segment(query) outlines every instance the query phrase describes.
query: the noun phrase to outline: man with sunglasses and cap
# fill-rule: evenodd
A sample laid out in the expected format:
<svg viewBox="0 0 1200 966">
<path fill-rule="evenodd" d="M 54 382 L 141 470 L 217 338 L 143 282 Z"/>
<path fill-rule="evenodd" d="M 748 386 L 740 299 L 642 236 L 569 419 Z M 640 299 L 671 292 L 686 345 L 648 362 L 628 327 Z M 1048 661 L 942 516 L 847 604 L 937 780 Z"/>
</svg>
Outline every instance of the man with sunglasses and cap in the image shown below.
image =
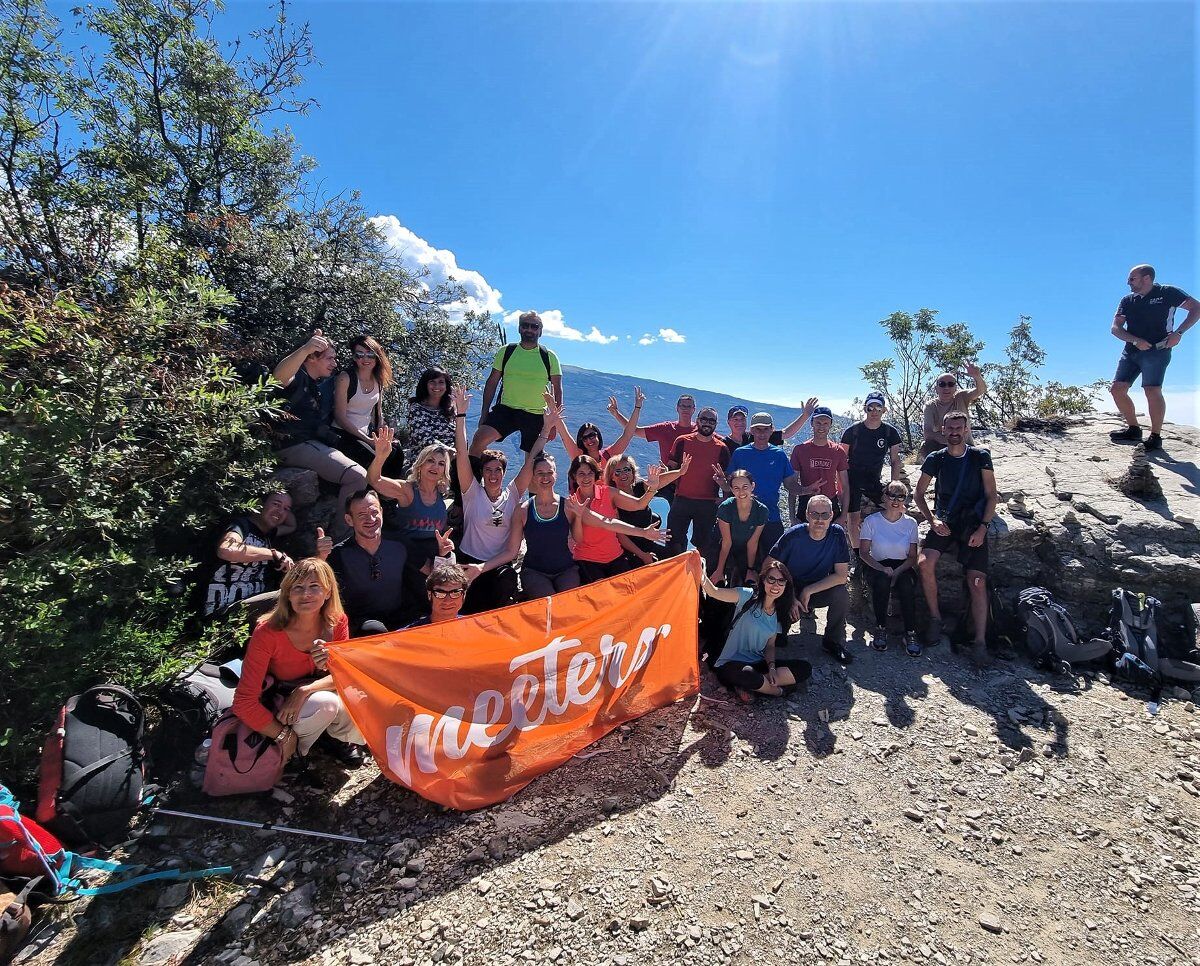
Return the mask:
<svg viewBox="0 0 1200 966">
<path fill-rule="evenodd" d="M 715 408 L 705 407 L 698 412 L 695 432 L 678 438 L 673 445 L 667 465 L 669 469 L 682 469 L 685 455 L 690 457 L 690 466 L 676 479 L 676 491 L 668 517 L 667 528 L 671 534 L 668 552 L 672 555 L 681 554 L 686 547 L 689 525 L 692 531 L 691 543 L 705 558 L 712 554 L 712 539 L 721 492 L 714 476 L 715 471 L 724 469 L 729 463 L 728 449 L 716 435 L 717 415 Z"/>
<path fill-rule="evenodd" d="M 957 376 L 949 371 L 938 376 L 935 382 L 935 395 L 925 406 L 923 416 L 923 441 L 919 455 L 923 459 L 931 453 L 949 445 L 942 428 L 946 415 L 956 411 L 969 414 L 971 405 L 986 393 L 987 388 L 983 373 L 973 361 L 966 364 L 966 373 L 973 379 L 973 389 L 961 389 Z M 968 419 L 965 445 L 973 445 Z"/>
<path fill-rule="evenodd" d="M 748 430 L 747 423 L 750 417 L 748 407 L 737 403 L 727 411 L 727 425 L 730 433 L 722 438 L 732 457 L 735 449 L 754 443 L 754 436 Z M 789 424 L 781 430 L 773 428 L 768 443 L 774 446 L 783 446 L 786 439 L 791 438 L 807 423 L 818 400 L 813 396 L 807 400 L 799 415 Z"/>
<path fill-rule="evenodd" d="M 885 461 L 890 464 L 890 481 L 899 481 L 902 476 L 900 449 L 901 437 L 895 427 L 882 421 L 887 403 L 882 393 L 875 391 L 868 394 L 864 403 L 865 418 L 847 428 L 841 438 L 841 444 L 847 451 L 847 504 L 849 537 L 852 549 L 857 557 L 862 516 L 861 512 L 863 495 L 867 496 L 876 505 L 882 507 L 884 502 L 881 474 Z"/>
<path fill-rule="evenodd" d="M 485 449 L 519 431 L 521 435 L 520 449 L 529 454 L 543 432 L 544 394 L 548 383 L 558 407 L 562 407 L 563 397 L 561 365 L 555 353 L 539 345 L 543 327 L 542 320 L 536 312 L 522 312 L 517 323 L 521 342 L 504 346 L 496 353 L 483 390 L 482 407 L 483 416 L 472 438 L 468 455 L 478 460 Z M 500 396 L 496 406 L 491 405 L 499 386 Z M 552 429 L 548 435 L 552 439 L 555 433 Z"/>
</svg>

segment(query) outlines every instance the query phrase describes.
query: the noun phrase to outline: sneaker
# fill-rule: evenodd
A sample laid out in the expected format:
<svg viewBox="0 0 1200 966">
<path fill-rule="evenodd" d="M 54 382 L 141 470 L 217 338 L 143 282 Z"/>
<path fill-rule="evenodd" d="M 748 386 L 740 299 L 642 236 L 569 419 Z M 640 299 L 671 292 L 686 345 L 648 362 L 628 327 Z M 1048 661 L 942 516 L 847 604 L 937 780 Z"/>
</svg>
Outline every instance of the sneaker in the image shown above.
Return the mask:
<svg viewBox="0 0 1200 966">
<path fill-rule="evenodd" d="M 880 626 L 871 631 L 868 646 L 877 651 L 886 651 L 888 647 L 887 628 Z"/>
<path fill-rule="evenodd" d="M 929 623 L 926 638 L 926 645 L 931 647 L 936 646 L 941 643 L 942 631 L 942 622 L 940 618 L 935 618 L 931 617 Z"/>
<path fill-rule="evenodd" d="M 834 644 L 823 643 L 823 649 L 832 656 L 835 660 L 844 665 L 851 663 L 853 659 L 851 654 L 847 651 L 844 643 L 839 642 Z"/>
<path fill-rule="evenodd" d="M 1111 441 L 1117 443 L 1132 442 L 1136 443 L 1142 440 L 1142 431 L 1140 426 L 1128 426 L 1124 429 L 1110 432 L 1109 436 Z"/>
<path fill-rule="evenodd" d="M 1160 434 L 1156 433 L 1152 433 L 1144 440 L 1143 447 L 1146 452 L 1161 450 L 1162 446 L 1162 439 Z"/>
<path fill-rule="evenodd" d="M 905 648 L 908 655 L 914 657 L 919 656 L 923 653 L 923 648 L 919 640 L 915 631 L 908 631 L 905 636 Z"/>
</svg>

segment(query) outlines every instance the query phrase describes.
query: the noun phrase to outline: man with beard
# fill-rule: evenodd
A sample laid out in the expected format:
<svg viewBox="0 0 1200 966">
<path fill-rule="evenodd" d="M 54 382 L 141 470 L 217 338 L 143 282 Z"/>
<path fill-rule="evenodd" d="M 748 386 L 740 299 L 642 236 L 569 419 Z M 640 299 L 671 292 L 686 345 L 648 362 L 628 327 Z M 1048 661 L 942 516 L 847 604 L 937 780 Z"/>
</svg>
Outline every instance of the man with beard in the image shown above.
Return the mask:
<svg viewBox="0 0 1200 966">
<path fill-rule="evenodd" d="M 986 663 L 987 586 L 988 554 L 987 533 L 995 514 L 998 499 L 992 461 L 989 451 L 965 444 L 969 423 L 966 413 L 956 411 L 948 414 L 943 422 L 942 431 L 948 441 L 947 447 L 930 454 L 923 462 L 915 493 L 916 504 L 930 526 L 919 559 L 919 570 L 931 620 L 927 640 L 931 646 L 939 642 L 942 630 L 936 574 L 937 561 L 945 550 L 954 549 L 967 578 L 974 626 L 973 660 L 978 664 Z M 932 480 L 936 480 L 934 511 L 927 504 L 926 493 Z"/>
<path fill-rule="evenodd" d="M 664 465 L 668 464 L 675 442 L 682 436 L 692 434 L 696 428 L 693 420 L 696 404 L 693 396 L 684 393 L 676 401 L 677 421 L 664 421 L 643 426 L 637 425 L 633 434 L 659 446 L 660 460 Z M 676 483 L 672 482 L 663 487 L 657 495 L 669 503 L 673 501 L 676 490 Z M 624 430 L 629 420 L 620 412 L 619 407 L 612 410 L 612 414 Z M 636 405 L 631 417 L 636 422 L 639 415 Z"/>
<path fill-rule="evenodd" d="M 828 406 L 818 406 L 812 411 L 812 439 L 794 447 L 791 456 L 791 465 L 796 472 L 798 485 L 795 490 L 798 497 L 793 519 L 806 520 L 806 507 L 811 497 L 820 494 L 829 498 L 834 509 L 836 524 L 845 526 L 845 508 L 841 502 L 848 489 L 847 469 L 848 461 L 845 449 L 828 438 L 833 425 L 833 412 Z"/>
<path fill-rule="evenodd" d="M 668 463 L 668 469 L 680 469 L 685 455 L 690 456 L 690 464 L 676 482 L 676 491 L 668 518 L 667 528 L 671 534 L 668 552 L 674 556 L 686 548 L 688 528 L 692 528 L 691 544 L 706 556 L 711 553 L 712 535 L 721 493 L 714 476 L 715 469 L 723 470 L 729 464 L 729 453 L 723 442 L 716 436 L 717 414 L 715 409 L 707 407 L 699 411 L 695 432 L 678 438 L 673 445 Z"/>
</svg>

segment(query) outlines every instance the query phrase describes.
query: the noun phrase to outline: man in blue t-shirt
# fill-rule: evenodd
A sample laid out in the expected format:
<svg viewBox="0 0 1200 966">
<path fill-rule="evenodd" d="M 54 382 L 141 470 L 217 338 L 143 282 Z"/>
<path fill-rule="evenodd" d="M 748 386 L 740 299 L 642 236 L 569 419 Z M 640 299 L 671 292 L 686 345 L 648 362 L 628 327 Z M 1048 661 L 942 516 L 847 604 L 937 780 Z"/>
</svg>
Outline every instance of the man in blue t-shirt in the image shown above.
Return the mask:
<svg viewBox="0 0 1200 966">
<path fill-rule="evenodd" d="M 1162 387 L 1172 348 L 1178 344 L 1182 335 L 1200 319 L 1200 303 L 1175 286 L 1155 284 L 1155 269 L 1146 263 L 1130 269 L 1127 281 L 1132 293 L 1121 299 L 1111 329 L 1112 334 L 1125 343 L 1110 390 L 1119 412 L 1127 424 L 1127 428 L 1109 433 L 1114 442 L 1138 442 L 1142 440 L 1142 432 L 1129 391 L 1134 381 L 1140 376 L 1146 397 L 1150 420 L 1150 434 L 1143 443 L 1146 451 L 1161 449 L 1161 430 L 1166 408 Z M 1188 314 L 1178 328 L 1173 325 L 1176 308 L 1183 308 Z"/>
<path fill-rule="evenodd" d="M 832 502 L 826 495 L 818 494 L 809 499 L 806 509 L 807 522 L 790 527 L 773 546 L 763 564 L 764 569 L 773 560 L 783 564 L 792 576 L 796 597 L 795 620 L 801 612 L 810 614 L 820 607 L 828 607 L 823 648 L 842 664 L 850 664 L 851 656 L 846 649 L 846 619 L 849 607 L 849 598 L 847 586 L 850 556 L 849 540 L 844 529 L 832 523 L 834 515 Z"/>
<path fill-rule="evenodd" d="M 783 532 L 779 501 L 780 487 L 787 487 L 790 493 L 796 476 L 787 455 L 780 446 L 770 443 L 774 432 L 773 419 L 769 413 L 759 412 L 754 415 L 749 426 L 753 442 L 735 449 L 724 474 L 714 474 L 724 493 L 732 494 L 727 478 L 736 470 L 743 469 L 750 473 L 754 481 L 756 498 L 767 506 L 768 520 L 759 539 L 759 560 L 775 543 Z M 756 569 L 760 561 L 749 561 L 750 567 Z"/>
</svg>

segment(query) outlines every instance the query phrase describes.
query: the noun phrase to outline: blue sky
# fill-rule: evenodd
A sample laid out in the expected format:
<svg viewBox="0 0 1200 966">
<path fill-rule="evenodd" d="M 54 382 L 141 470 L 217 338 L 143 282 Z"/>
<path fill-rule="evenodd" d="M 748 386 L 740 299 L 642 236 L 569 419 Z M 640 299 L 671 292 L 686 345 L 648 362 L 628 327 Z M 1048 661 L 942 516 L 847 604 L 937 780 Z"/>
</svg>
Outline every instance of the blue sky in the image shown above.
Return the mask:
<svg viewBox="0 0 1200 966">
<path fill-rule="evenodd" d="M 440 272 L 463 271 L 474 296 L 492 309 L 551 311 L 552 328 L 577 338 L 547 340 L 566 362 L 790 403 L 812 394 L 841 403 L 864 391 L 857 366 L 888 353 L 876 321 L 897 309 L 938 308 L 944 321 L 968 321 L 997 355 L 1016 317 L 1028 313 L 1049 356 L 1046 377 L 1078 382 L 1110 377 L 1120 346 L 1107 331 L 1130 264 L 1150 260 L 1163 280 L 1200 296 L 1195 257 L 1195 10 L 1191 3 L 720 3 L 295 3 L 290 15 L 310 22 L 321 65 L 309 71 L 307 89 L 321 107 L 292 125 L 328 191 L 357 188 L 402 247 Z M 1200 325 L 1177 348 L 1168 378 L 1175 416 L 1196 423 Z M 268 17 L 265 5 L 235 1 L 221 21 L 222 32 L 243 32 Z"/>
</svg>

